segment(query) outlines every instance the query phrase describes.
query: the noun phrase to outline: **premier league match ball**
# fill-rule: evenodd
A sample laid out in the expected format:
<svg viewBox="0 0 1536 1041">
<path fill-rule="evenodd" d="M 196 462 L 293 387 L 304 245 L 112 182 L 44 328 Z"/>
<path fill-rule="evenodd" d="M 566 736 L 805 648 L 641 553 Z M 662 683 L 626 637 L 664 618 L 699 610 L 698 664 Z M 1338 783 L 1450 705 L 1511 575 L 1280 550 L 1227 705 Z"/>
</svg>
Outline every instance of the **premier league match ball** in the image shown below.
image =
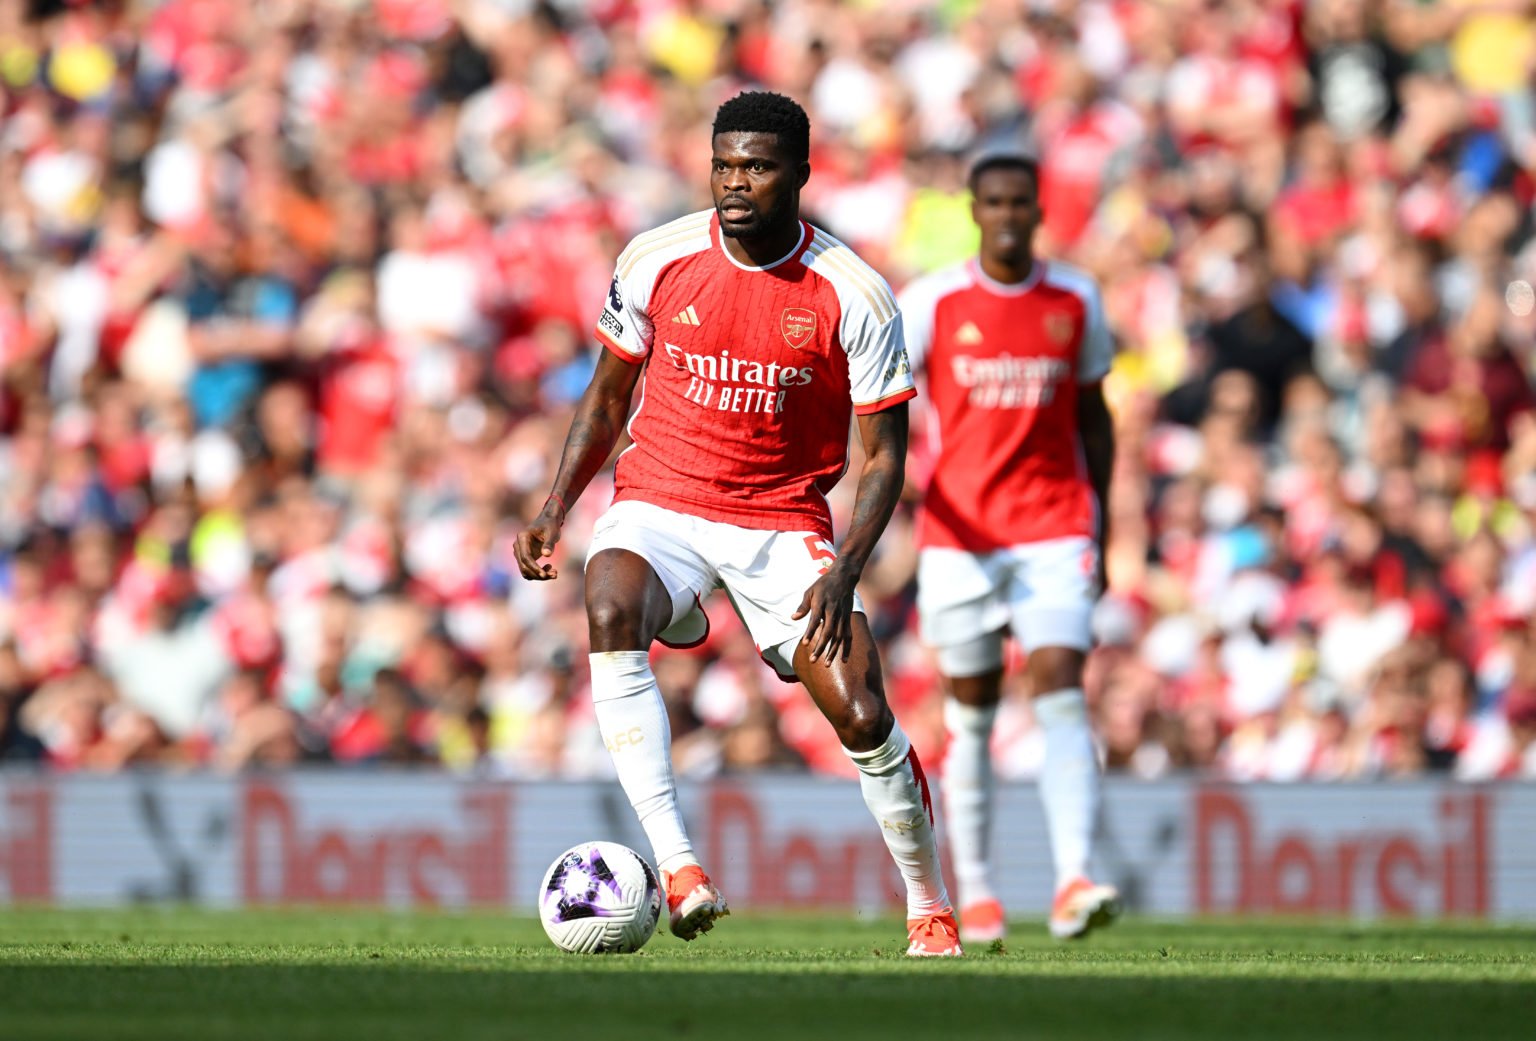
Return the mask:
<svg viewBox="0 0 1536 1041">
<path fill-rule="evenodd" d="M 555 946 L 573 953 L 626 953 L 638 950 L 649 940 L 659 922 L 662 900 L 657 876 L 645 858 L 621 844 L 605 841 L 580 843 L 560 855 L 548 868 L 539 891 L 539 915 L 545 931 Z"/>
</svg>

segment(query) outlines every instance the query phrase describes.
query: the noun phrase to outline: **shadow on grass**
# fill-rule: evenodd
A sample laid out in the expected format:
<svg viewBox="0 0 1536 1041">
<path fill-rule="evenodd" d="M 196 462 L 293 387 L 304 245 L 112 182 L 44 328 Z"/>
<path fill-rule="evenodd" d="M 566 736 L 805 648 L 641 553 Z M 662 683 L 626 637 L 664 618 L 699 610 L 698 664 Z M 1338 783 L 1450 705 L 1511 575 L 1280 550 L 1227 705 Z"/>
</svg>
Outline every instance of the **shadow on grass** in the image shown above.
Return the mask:
<svg viewBox="0 0 1536 1041">
<path fill-rule="evenodd" d="M 1218 975 L 1122 978 L 1098 974 L 1008 975 L 952 971 L 898 973 L 747 971 L 701 967 L 695 974 L 391 964 L 386 952 L 376 965 L 248 966 L 168 966 L 37 964 L 0 968 L 0 1035 L 22 1041 L 80 1038 L 221 1041 L 342 1041 L 347 1038 L 472 1041 L 508 1039 L 710 1037 L 746 1041 L 758 1039 L 967 1038 L 1243 1038 L 1504 1039 L 1532 1037 L 1535 987 L 1529 983 L 1485 981 L 1234 979 Z"/>
<path fill-rule="evenodd" d="M 1254 937 L 1255 946 L 1286 946 L 1309 942 L 1335 944 L 1341 941 L 1364 941 L 1372 947 L 1381 949 L 1466 944 L 1478 949 L 1492 942 L 1536 950 L 1536 926 L 1529 922 L 1493 923 L 1460 919 L 1350 922 L 1331 917 L 1290 917 L 1272 918 L 1207 916 L 1187 919 L 1130 919 L 1129 928 L 1119 927 L 1109 937 L 1129 933 L 1136 940 L 1145 940 L 1161 929 L 1178 934 L 1175 939 L 1187 945 L 1208 942 L 1229 948 L 1246 937 Z"/>
</svg>

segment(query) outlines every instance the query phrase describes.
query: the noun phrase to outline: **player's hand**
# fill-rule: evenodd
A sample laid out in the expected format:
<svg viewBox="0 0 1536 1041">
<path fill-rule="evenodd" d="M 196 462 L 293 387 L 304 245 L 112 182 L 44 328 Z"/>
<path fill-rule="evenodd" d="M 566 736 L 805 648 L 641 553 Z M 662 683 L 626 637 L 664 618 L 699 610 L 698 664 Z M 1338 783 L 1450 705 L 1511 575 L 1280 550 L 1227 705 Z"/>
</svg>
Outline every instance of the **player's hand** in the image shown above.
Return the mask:
<svg viewBox="0 0 1536 1041">
<path fill-rule="evenodd" d="M 830 659 L 839 655 L 846 662 L 852 646 L 852 628 L 851 621 L 854 593 L 858 575 L 842 566 L 839 560 L 807 590 L 798 609 L 791 617 L 796 620 L 809 618 L 802 642 L 811 646 L 811 660 Z"/>
<path fill-rule="evenodd" d="M 517 536 L 515 542 L 515 556 L 522 575 L 525 579 L 537 581 L 551 580 L 558 577 L 558 570 L 543 559 L 550 557 L 559 541 L 565 513 L 555 503 L 549 502 L 531 525 Z"/>
</svg>

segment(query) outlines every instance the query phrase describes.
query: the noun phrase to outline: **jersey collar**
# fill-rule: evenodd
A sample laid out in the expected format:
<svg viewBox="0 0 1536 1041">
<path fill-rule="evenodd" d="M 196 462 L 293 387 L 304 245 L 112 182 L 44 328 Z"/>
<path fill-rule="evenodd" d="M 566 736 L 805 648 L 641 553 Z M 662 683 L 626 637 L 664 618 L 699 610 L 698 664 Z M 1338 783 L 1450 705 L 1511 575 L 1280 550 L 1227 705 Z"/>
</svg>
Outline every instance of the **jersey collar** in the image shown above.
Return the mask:
<svg viewBox="0 0 1536 1041">
<path fill-rule="evenodd" d="M 1005 283 L 997 281 L 986 274 L 977 259 L 973 258 L 969 263 L 974 277 L 979 285 L 995 294 L 1005 296 L 1019 296 L 1027 293 L 1038 285 L 1043 280 L 1047 261 L 1036 256 L 1029 275 L 1023 281 L 1015 283 Z"/>
<path fill-rule="evenodd" d="M 717 248 L 731 264 L 741 270 L 751 272 L 771 270 L 796 259 L 808 248 L 811 240 L 811 229 L 805 221 L 799 221 L 799 237 L 794 247 L 784 256 L 766 265 L 758 266 L 744 264 L 735 259 L 725 247 L 719 228 L 719 213 L 712 213 L 710 224 L 711 239 Z"/>
</svg>

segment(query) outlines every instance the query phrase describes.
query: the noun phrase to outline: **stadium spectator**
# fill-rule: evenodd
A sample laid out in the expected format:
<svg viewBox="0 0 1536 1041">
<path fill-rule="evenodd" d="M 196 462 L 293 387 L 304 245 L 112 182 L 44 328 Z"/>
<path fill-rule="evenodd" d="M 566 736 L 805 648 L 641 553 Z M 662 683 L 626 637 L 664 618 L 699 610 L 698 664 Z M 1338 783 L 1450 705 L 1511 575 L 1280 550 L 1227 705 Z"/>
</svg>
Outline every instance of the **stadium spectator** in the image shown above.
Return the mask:
<svg viewBox="0 0 1536 1041">
<path fill-rule="evenodd" d="M 153 760 L 214 765 L 289 758 L 287 720 L 306 761 L 328 758 L 337 729 L 369 701 L 379 669 L 409 670 L 422 702 L 419 754 L 461 768 L 488 761 L 508 776 L 591 776 L 607 770 L 588 702 L 580 580 L 513 586 L 510 538 L 537 510 L 596 349 L 584 331 L 623 241 L 709 202 L 700 185 L 714 106 L 747 85 L 786 91 L 808 106 L 815 127 L 808 211 L 897 285 L 975 251 L 963 180 L 969 153 L 994 142 L 1030 142 L 1047 169 L 1049 252 L 1097 276 L 1120 353 L 1105 385 L 1122 446 L 1110 492 L 1112 602 L 1129 607 L 1089 664 L 1085 687 L 1114 771 L 1295 779 L 1448 771 L 1461 778 L 1531 775 L 1526 641 L 1536 600 L 1536 413 L 1532 408 L 1536 226 L 1535 18 L 1528 4 L 1320 0 L 829 5 L 812 0 L 513 4 L 490 0 L 365 4 L 328 0 L 0 0 L 0 755 L 94 770 Z M 764 761 L 846 771 L 790 702 L 741 668 L 727 612 L 696 659 L 690 769 L 703 774 Z M 925 754 L 942 742 L 934 666 L 913 643 L 911 507 L 933 463 L 915 437 L 908 497 L 866 573 L 865 594 L 897 713 Z M 204 730 L 229 686 L 255 669 L 276 740 L 235 745 L 236 728 Z M 1011 777 L 1039 771 L 1039 730 L 1021 708 L 1000 713 L 995 761 Z M 1266 642 L 1216 611 L 1256 576 L 1280 589 Z M 566 554 L 579 560 L 609 487 L 604 477 L 567 524 Z M 1255 683 L 1255 645 L 1290 655 L 1289 682 Z M 1399 651 L 1421 645 L 1422 684 L 1380 677 Z M 851 507 L 851 481 L 830 496 L 840 531 Z"/>
</svg>

